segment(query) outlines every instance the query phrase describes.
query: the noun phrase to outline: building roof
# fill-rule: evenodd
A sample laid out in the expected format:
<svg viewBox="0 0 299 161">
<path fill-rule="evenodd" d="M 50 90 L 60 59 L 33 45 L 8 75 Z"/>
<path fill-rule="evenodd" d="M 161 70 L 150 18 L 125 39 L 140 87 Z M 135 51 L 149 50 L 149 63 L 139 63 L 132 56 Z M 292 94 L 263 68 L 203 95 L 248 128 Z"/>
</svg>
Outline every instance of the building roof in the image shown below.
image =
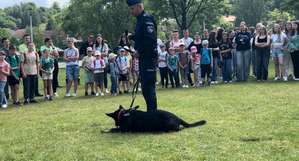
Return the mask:
<svg viewBox="0 0 299 161">
<path fill-rule="evenodd" d="M 22 40 L 22 37 L 26 29 L 17 29 L 15 30 L 11 30 L 11 34 L 16 37 L 16 38 L 20 40 L 21 38 Z"/>
<path fill-rule="evenodd" d="M 230 22 L 234 22 L 236 18 L 234 15 L 223 15 L 224 20 Z"/>
</svg>

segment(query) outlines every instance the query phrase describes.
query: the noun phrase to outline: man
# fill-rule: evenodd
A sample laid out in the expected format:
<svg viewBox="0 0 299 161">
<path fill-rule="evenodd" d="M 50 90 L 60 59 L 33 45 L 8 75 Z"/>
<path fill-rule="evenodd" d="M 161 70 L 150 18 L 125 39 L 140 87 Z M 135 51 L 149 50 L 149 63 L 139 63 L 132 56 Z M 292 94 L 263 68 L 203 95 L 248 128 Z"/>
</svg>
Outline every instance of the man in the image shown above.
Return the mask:
<svg viewBox="0 0 299 161">
<path fill-rule="evenodd" d="M 85 43 L 82 44 L 79 51 L 80 57 L 79 59 L 81 59 L 79 60 L 83 59 L 84 56 L 87 56 L 87 53 L 86 52 L 88 47 L 93 47 L 94 43 L 93 38 L 93 34 L 89 34 L 88 39 Z"/>
<path fill-rule="evenodd" d="M 2 41 L 2 43 L 4 47 L 0 49 L 1 52 L 1 50 L 4 51 L 6 53 L 6 57 L 10 56 L 9 50 L 10 42 L 8 38 L 3 38 Z M 9 90 L 8 86 L 9 86 L 7 82 L 4 89 L 4 92 L 8 101 L 9 98 Z"/>
<path fill-rule="evenodd" d="M 193 42 L 193 39 L 189 37 L 189 33 L 188 29 L 184 29 L 183 32 L 183 36 L 185 36 L 181 39 L 185 44 L 185 50 L 188 50 L 189 45 Z M 190 73 L 194 73 L 193 72 L 191 68 L 192 64 L 191 66 L 191 62 L 190 62 L 189 66 L 190 70 L 189 68 L 189 73 L 187 74 L 188 76 L 188 82 L 189 82 L 191 86 L 193 86 L 192 79 L 190 75 Z M 188 52 L 190 52 L 189 50 Z"/>
<path fill-rule="evenodd" d="M 169 36 L 169 40 L 165 43 L 166 49 L 166 50 L 169 54 L 170 42 L 173 41 L 173 35 L 171 31 L 168 36 Z"/>
<path fill-rule="evenodd" d="M 130 38 L 135 41 L 134 48 L 135 48 L 134 57 L 139 58 L 141 82 L 142 86 L 142 93 L 146 102 L 147 106 L 147 111 L 156 110 L 157 108 L 157 99 L 155 90 L 156 72 L 157 62 L 158 58 L 157 49 L 157 25 L 155 19 L 145 11 L 142 4 L 142 0 L 128 0 L 125 2 L 129 5 L 130 12 L 133 16 L 137 18 L 137 22 L 135 30 L 135 36 L 130 34 Z"/>
<path fill-rule="evenodd" d="M 23 37 L 24 44 L 20 45 L 19 48 L 19 52 L 22 53 L 27 52 L 28 50 L 27 46 L 28 42 L 30 42 L 31 39 L 29 34 L 25 34 Z M 36 97 L 42 97 L 43 95 L 39 93 L 38 86 L 38 78 L 36 78 L 36 81 L 35 94 Z M 33 50 L 35 52 L 36 52 L 36 48 L 34 45 Z"/>
</svg>

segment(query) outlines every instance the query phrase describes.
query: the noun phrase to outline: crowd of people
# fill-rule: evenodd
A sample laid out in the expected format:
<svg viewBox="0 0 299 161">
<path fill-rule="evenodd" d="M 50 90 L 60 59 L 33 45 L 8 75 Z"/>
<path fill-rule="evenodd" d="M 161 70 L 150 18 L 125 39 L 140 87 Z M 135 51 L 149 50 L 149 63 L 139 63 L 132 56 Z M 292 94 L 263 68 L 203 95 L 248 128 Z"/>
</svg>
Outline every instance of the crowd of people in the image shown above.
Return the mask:
<svg viewBox="0 0 299 161">
<path fill-rule="evenodd" d="M 268 69 L 270 57 L 272 58 L 275 66 L 275 76 L 274 81 L 288 81 L 289 77 L 293 77 L 294 80 L 299 81 L 299 22 L 295 20 L 286 22 L 284 27 L 282 21 L 278 21 L 270 31 L 260 23 L 253 27 L 247 27 L 245 22 L 242 22 L 239 27 L 231 31 L 226 31 L 220 28 L 210 32 L 205 28 L 202 39 L 200 33 L 196 32 L 193 39 L 189 37 L 189 32 L 187 28 L 183 32 L 183 38 L 179 39 L 180 32 L 177 29 L 169 33 L 169 40 L 164 43 L 159 39 L 157 40 L 158 60 L 158 67 L 161 80 L 157 80 L 157 84 L 161 83 L 163 89 L 167 89 L 170 82 L 172 88 L 183 88 L 205 86 L 210 86 L 222 79 L 224 83 L 231 83 L 235 77 L 236 82 L 247 81 L 250 75 L 250 66 L 252 66 L 252 75 L 259 81 L 266 81 L 268 78 Z M 82 69 L 84 70 L 85 96 L 89 95 L 89 87 L 91 95 L 100 96 L 104 96 L 104 93 L 108 93 L 112 96 L 117 96 L 117 94 L 130 93 L 130 85 L 136 83 L 139 76 L 140 64 L 139 59 L 133 56 L 133 49 L 130 43 L 129 36 L 126 34 L 121 35 L 117 54 L 112 53 L 108 54 L 109 48 L 101 34 L 96 35 L 95 42 L 93 34 L 88 34 L 88 40 L 80 46 L 80 50 L 75 47 L 73 38 L 67 40 L 68 49 L 65 49 L 63 59 L 66 63 L 66 74 L 67 80 L 66 97 L 75 97 L 78 89 L 79 69 L 80 71 L 78 60 L 82 60 Z M 0 51 L 0 104 L 2 108 L 6 108 L 9 97 L 8 86 L 10 86 L 12 100 L 14 105 L 25 105 L 29 103 L 37 103 L 34 96 L 44 96 L 38 92 L 38 80 L 41 75 L 43 81 L 45 101 L 52 101 L 53 97 L 57 97 L 58 77 L 59 66 L 58 65 L 59 53 L 50 38 L 45 38 L 45 45 L 40 48 L 41 55 L 38 54 L 34 45 L 30 40 L 30 36 L 26 34 L 23 36 L 24 44 L 19 46 L 20 55 L 16 54 L 16 46 L 10 45 L 9 38 L 3 38 L 2 42 L 4 46 Z M 19 97 L 19 86 L 21 78 L 23 81 L 23 94 L 25 101 L 21 103 Z M 108 89 L 108 77 L 110 77 L 111 87 L 110 92 Z M 73 85 L 73 92 L 70 96 L 70 90 Z M 194 76 L 192 81 L 191 72 Z"/>
</svg>

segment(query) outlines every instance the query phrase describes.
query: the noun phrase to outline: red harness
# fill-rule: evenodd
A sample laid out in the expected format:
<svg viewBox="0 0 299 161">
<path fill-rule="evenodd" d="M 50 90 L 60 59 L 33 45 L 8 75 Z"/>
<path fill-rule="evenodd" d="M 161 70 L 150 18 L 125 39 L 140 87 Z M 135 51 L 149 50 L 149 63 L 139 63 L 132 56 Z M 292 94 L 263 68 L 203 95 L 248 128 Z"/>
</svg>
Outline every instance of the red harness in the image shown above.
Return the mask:
<svg viewBox="0 0 299 161">
<path fill-rule="evenodd" d="M 121 109 L 118 114 L 118 120 L 120 120 L 120 116 L 122 111 L 124 111 L 124 109 Z"/>
</svg>

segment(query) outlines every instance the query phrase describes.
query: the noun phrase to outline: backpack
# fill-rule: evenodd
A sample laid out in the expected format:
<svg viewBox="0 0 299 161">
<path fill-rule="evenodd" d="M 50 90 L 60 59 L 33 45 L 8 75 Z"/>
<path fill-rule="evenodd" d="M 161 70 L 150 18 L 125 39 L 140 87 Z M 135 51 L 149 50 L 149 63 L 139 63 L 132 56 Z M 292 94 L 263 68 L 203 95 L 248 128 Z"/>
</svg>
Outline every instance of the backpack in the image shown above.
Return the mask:
<svg viewBox="0 0 299 161">
<path fill-rule="evenodd" d="M 42 58 L 42 69 L 46 70 L 44 68 L 45 61 L 45 58 Z M 50 60 L 50 66 L 52 69 L 53 59 L 52 58 L 48 59 Z"/>
<path fill-rule="evenodd" d="M 121 57 L 117 57 L 119 58 L 119 62 L 121 62 Z M 125 56 L 124 58 L 127 63 L 127 60 Z"/>
<path fill-rule="evenodd" d="M 208 48 L 208 53 L 210 60 L 211 61 L 211 55 L 212 51 L 209 49 Z M 199 54 L 201 55 L 201 59 L 202 57 L 203 49 L 202 47 Z M 211 63 L 212 63 L 213 62 L 211 62 Z"/>
<path fill-rule="evenodd" d="M 187 60 L 187 64 L 189 64 L 188 59 L 189 52 L 187 50 L 186 52 Z M 181 58 L 181 52 L 179 52 L 179 58 Z"/>
<path fill-rule="evenodd" d="M 100 60 L 101 66 L 104 66 L 103 60 L 101 58 Z M 96 65 L 96 59 L 93 60 L 94 68 Z"/>
<path fill-rule="evenodd" d="M 107 73 L 110 73 L 110 65 L 109 65 L 111 61 L 112 60 L 108 60 L 108 64 L 107 62 L 106 69 Z"/>
<path fill-rule="evenodd" d="M 10 67 L 12 64 L 12 58 L 13 57 L 9 56 L 8 55 Z M 17 63 L 21 61 L 20 60 L 19 56 L 15 55 Z M 21 69 L 19 69 L 20 77 L 21 75 Z"/>
</svg>

